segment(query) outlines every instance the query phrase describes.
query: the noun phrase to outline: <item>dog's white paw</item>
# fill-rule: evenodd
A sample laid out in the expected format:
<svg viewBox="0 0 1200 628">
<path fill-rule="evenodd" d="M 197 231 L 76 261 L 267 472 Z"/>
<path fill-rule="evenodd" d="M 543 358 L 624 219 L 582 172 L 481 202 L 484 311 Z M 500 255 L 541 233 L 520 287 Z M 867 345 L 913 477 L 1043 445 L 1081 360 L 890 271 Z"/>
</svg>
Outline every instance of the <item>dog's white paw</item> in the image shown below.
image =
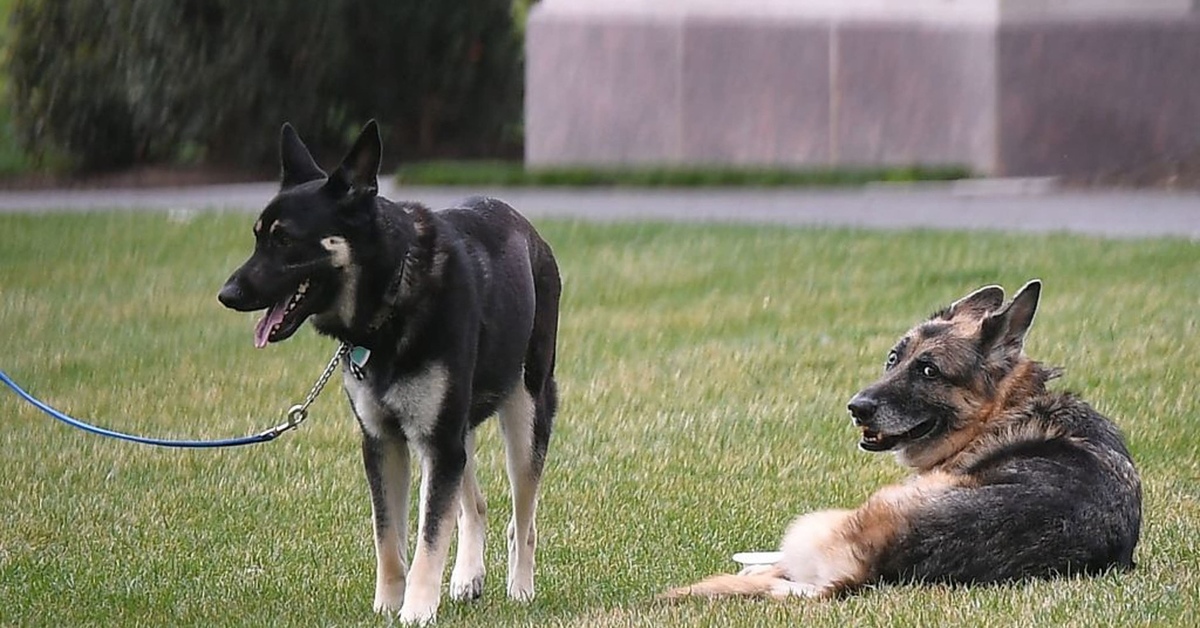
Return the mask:
<svg viewBox="0 0 1200 628">
<path fill-rule="evenodd" d="M 740 570 L 737 575 L 742 576 L 753 576 L 762 575 L 773 572 L 777 569 L 777 566 L 773 564 L 762 564 L 760 565 L 749 565 Z"/>
<path fill-rule="evenodd" d="M 532 557 L 528 554 L 518 557 L 515 552 L 510 552 L 510 558 L 507 582 L 507 594 L 512 600 L 523 603 L 532 601 L 534 597 L 534 567 Z"/>
<path fill-rule="evenodd" d="M 417 605 L 408 604 L 402 607 L 397 615 L 397 619 L 401 624 L 408 625 L 426 625 L 431 624 L 436 620 L 437 608 L 437 604 L 429 605 L 425 605 L 419 608 L 414 607 Z"/>
<path fill-rule="evenodd" d="M 821 594 L 821 589 L 811 584 L 794 582 L 781 579 L 771 587 L 770 596 L 779 599 L 794 597 L 810 598 L 817 597 Z"/>
<path fill-rule="evenodd" d="M 511 583 L 508 587 L 508 596 L 513 600 L 520 603 L 529 603 L 534 599 L 535 593 L 532 582 L 526 585 Z"/>
<path fill-rule="evenodd" d="M 536 530 L 531 528 L 523 542 L 519 542 L 516 536 L 514 522 L 510 521 L 507 531 L 508 553 L 507 591 L 509 598 L 517 602 L 526 603 L 532 601 L 535 595 L 534 586 L 534 553 L 537 541 Z"/>
<path fill-rule="evenodd" d="M 402 607 L 405 590 L 405 581 L 401 580 L 390 584 L 377 583 L 373 606 L 375 612 L 380 614 L 393 613 L 397 611 Z"/>
<path fill-rule="evenodd" d="M 406 625 L 419 625 L 428 624 L 435 621 L 440 602 L 440 587 L 438 581 L 434 581 L 422 583 L 417 581 L 412 581 L 405 594 L 404 602 L 397 616 L 399 622 Z"/>
<path fill-rule="evenodd" d="M 449 594 L 452 599 L 459 601 L 473 601 L 481 598 L 484 586 L 484 574 L 482 570 L 474 574 L 464 573 L 460 573 L 457 567 L 451 575 Z"/>
<path fill-rule="evenodd" d="M 510 575 L 507 587 L 507 593 L 510 599 L 522 603 L 527 603 L 533 600 L 535 596 L 534 586 L 532 572 L 523 574 L 519 573 L 514 575 Z"/>
</svg>

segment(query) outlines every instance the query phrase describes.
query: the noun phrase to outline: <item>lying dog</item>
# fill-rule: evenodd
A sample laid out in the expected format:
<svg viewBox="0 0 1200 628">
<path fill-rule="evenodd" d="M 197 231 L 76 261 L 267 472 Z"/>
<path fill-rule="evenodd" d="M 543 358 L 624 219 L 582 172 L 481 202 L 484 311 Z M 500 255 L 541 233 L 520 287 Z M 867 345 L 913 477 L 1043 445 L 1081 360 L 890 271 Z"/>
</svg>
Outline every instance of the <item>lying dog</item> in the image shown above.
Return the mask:
<svg viewBox="0 0 1200 628">
<path fill-rule="evenodd" d="M 428 622 L 439 608 L 441 581 L 457 511 L 458 545 L 449 594 L 455 599 L 474 599 L 482 594 L 484 573 L 485 505 L 475 474 L 473 428 L 498 412 L 505 444 L 513 510 L 508 529 L 508 595 L 523 602 L 534 597 L 535 512 L 539 485 L 556 408 L 555 359 L 560 277 L 551 249 L 516 211 L 499 200 L 476 197 L 437 213 L 417 203 L 395 203 L 376 194 L 381 142 L 374 120 L 366 126 L 338 169 L 326 176 L 289 124 L 283 127 L 281 143 L 282 186 L 254 225 L 255 250 L 219 292 L 220 302 L 237 311 L 267 310 L 254 333 L 255 346 L 284 341 L 310 318 L 318 332 L 354 346 L 344 370 L 344 386 L 362 431 L 362 454 L 372 500 L 377 569 L 374 605 L 377 611 L 398 611 L 403 622 Z M 407 565 L 407 522 L 410 475 L 409 447 L 418 453 L 421 470 L 418 539 L 411 569 Z"/>
<path fill-rule="evenodd" d="M 1115 425 L 1071 394 L 1049 392 L 1045 385 L 1060 372 L 1025 357 L 1022 346 L 1038 305 L 1041 283 L 1032 280 L 1007 304 L 1001 287 L 989 286 L 968 295 L 913 329 L 889 352 L 883 377 L 854 396 L 848 405 L 854 424 L 862 430 L 861 449 L 873 452 L 890 451 L 917 474 L 904 483 L 883 488 L 856 509 L 823 511 L 801 516 L 792 523 L 781 544 L 781 559 L 773 565 L 748 568 L 738 575 L 721 575 L 665 593 L 665 597 L 755 595 L 777 598 L 835 596 L 872 583 L 932 582 L 974 584 L 1131 568 L 1141 525 L 1141 480 Z"/>
</svg>

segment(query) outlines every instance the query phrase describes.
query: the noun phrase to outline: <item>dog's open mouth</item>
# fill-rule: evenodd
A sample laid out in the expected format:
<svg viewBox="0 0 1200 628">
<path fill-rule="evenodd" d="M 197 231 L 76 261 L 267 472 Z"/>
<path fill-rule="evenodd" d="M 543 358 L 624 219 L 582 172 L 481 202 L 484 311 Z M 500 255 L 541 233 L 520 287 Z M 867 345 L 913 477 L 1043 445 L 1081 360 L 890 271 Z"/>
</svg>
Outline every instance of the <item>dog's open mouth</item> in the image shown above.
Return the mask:
<svg viewBox="0 0 1200 628">
<path fill-rule="evenodd" d="M 890 435 L 881 433 L 867 427 L 863 427 L 859 447 L 865 451 L 880 452 L 891 450 L 903 443 L 923 438 L 933 432 L 937 427 L 939 423 L 937 419 L 932 419 L 921 423 L 914 427 L 900 434 Z"/>
<path fill-rule="evenodd" d="M 256 348 L 263 348 L 270 342 L 278 342 L 291 336 L 299 327 L 307 316 L 300 308 L 309 293 L 310 281 L 306 279 L 300 283 L 294 292 L 269 308 L 264 316 L 256 325 L 254 340 Z"/>
</svg>

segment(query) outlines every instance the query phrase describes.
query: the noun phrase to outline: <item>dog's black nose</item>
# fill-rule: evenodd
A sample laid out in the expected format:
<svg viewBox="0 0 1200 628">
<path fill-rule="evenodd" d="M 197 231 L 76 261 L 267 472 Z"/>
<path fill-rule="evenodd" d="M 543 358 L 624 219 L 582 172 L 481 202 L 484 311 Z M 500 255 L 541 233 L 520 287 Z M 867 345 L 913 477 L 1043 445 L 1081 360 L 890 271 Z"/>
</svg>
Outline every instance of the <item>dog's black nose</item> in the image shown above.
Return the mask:
<svg viewBox="0 0 1200 628">
<path fill-rule="evenodd" d="M 220 291 L 217 298 L 225 307 L 233 309 L 240 309 L 240 305 L 244 298 L 243 292 L 237 281 L 231 279 L 225 283 Z"/>
<path fill-rule="evenodd" d="M 848 409 L 851 415 L 855 425 L 862 425 L 873 418 L 878 408 L 878 403 L 873 397 L 859 393 L 854 396 L 848 404 Z"/>
</svg>

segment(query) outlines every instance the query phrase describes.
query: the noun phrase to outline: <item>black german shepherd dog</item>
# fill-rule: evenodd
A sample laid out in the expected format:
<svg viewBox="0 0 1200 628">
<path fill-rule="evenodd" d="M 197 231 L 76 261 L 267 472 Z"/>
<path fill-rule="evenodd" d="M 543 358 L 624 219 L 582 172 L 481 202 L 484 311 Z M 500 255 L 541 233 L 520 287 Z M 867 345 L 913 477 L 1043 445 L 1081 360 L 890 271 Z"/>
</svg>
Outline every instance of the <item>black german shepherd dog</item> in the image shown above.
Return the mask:
<svg viewBox="0 0 1200 628">
<path fill-rule="evenodd" d="M 354 346 L 343 372 L 345 390 L 362 431 L 362 454 L 372 501 L 377 566 L 374 605 L 379 612 L 397 612 L 404 623 L 433 621 L 440 603 L 440 588 L 457 506 L 458 546 L 449 592 L 454 599 L 469 600 L 482 595 L 484 572 L 485 504 L 475 475 L 473 429 L 493 413 L 500 418 L 512 491 L 512 518 L 508 527 L 508 595 L 522 602 L 534 597 L 537 495 L 557 404 L 554 372 L 561 279 L 552 250 L 521 215 L 500 200 L 476 197 L 437 213 L 418 203 L 390 201 L 378 195 L 377 179 L 382 147 L 378 126 L 368 123 L 339 167 L 328 175 L 320 169 L 292 127 L 284 124 L 281 139 L 282 185 L 254 225 L 255 251 L 220 290 L 219 301 L 238 311 L 267 310 L 254 333 L 256 347 L 286 340 L 309 318 L 318 332 Z M 407 557 L 410 446 L 417 452 L 421 469 L 418 539 L 410 570 Z"/>
</svg>

